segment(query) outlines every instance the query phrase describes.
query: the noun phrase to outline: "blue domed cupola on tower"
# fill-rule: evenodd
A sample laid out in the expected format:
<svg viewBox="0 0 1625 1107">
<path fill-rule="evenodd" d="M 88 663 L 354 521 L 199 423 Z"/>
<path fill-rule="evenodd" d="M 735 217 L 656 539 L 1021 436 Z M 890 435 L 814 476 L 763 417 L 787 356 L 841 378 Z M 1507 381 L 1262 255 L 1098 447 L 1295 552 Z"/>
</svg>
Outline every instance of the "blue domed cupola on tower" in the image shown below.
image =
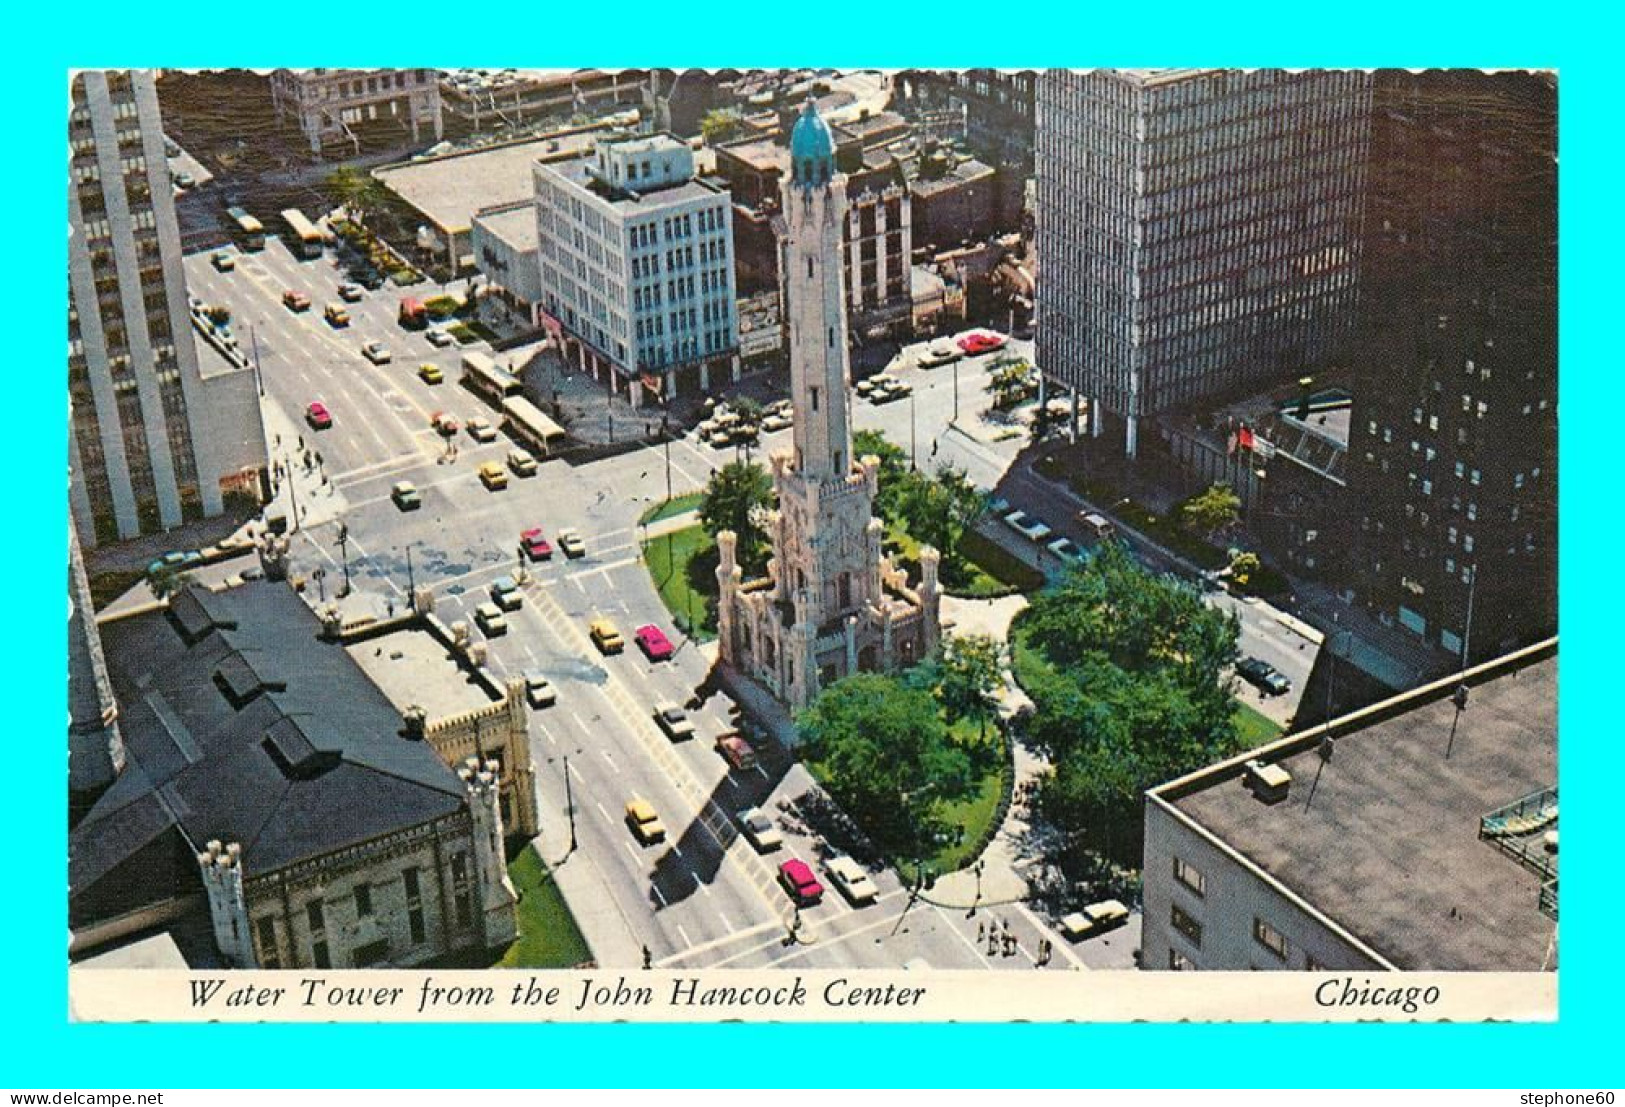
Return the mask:
<svg viewBox="0 0 1625 1107">
<path fill-rule="evenodd" d="M 835 139 L 828 125 L 819 115 L 813 102 L 809 99 L 792 131 L 790 143 L 793 183 L 804 188 L 828 185 L 834 172 Z"/>
</svg>

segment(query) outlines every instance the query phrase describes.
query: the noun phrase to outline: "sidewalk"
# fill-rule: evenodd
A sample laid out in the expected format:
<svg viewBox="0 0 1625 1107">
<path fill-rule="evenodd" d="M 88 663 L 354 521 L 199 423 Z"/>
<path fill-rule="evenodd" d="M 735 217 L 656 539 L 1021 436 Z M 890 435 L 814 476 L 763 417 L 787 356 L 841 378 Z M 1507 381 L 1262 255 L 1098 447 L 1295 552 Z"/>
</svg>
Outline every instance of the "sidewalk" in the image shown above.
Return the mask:
<svg viewBox="0 0 1625 1107">
<path fill-rule="evenodd" d="M 569 830 L 545 830 L 531 845 L 548 866 L 555 884 L 563 898 L 596 963 L 600 968 L 637 969 L 643 966 L 643 943 L 634 933 L 612 896 L 604 894 L 605 878 L 593 865 L 583 849 L 568 853 Z"/>
</svg>

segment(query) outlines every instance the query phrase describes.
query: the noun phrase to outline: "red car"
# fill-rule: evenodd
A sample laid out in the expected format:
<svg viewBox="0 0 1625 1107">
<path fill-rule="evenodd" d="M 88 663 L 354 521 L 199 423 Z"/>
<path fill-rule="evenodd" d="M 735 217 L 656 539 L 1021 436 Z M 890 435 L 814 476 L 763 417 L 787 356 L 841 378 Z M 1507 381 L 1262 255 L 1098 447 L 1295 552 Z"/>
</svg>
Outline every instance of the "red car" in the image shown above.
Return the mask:
<svg viewBox="0 0 1625 1107">
<path fill-rule="evenodd" d="M 1007 340 L 1004 336 L 985 332 L 976 332 L 958 339 L 957 345 L 968 355 L 975 356 L 988 353 L 1001 348 L 1006 344 Z"/>
<path fill-rule="evenodd" d="M 312 428 L 320 430 L 329 428 L 332 424 L 332 416 L 323 403 L 319 402 L 313 402 L 308 405 L 305 418 Z"/>
<path fill-rule="evenodd" d="M 431 415 L 430 422 L 434 429 L 444 437 L 451 437 L 457 435 L 459 428 L 459 424 L 456 418 L 446 413 L 437 411 Z"/>
<path fill-rule="evenodd" d="M 286 290 L 283 296 L 283 303 L 291 310 L 298 312 L 306 311 L 311 307 L 309 296 L 296 290 Z"/>
<path fill-rule="evenodd" d="M 799 906 L 811 906 L 820 902 L 824 891 L 823 887 L 816 878 L 811 868 L 805 863 L 797 859 L 792 859 L 782 863 L 778 870 L 778 878 L 781 885 L 793 901 Z"/>
<path fill-rule="evenodd" d="M 527 557 L 533 562 L 550 559 L 554 548 L 544 536 L 541 528 L 533 528 L 522 532 L 520 536 L 520 543 Z"/>
<path fill-rule="evenodd" d="M 634 636 L 637 643 L 649 660 L 654 661 L 668 660 L 675 650 L 666 635 L 655 625 L 644 625 L 636 629 Z"/>
</svg>

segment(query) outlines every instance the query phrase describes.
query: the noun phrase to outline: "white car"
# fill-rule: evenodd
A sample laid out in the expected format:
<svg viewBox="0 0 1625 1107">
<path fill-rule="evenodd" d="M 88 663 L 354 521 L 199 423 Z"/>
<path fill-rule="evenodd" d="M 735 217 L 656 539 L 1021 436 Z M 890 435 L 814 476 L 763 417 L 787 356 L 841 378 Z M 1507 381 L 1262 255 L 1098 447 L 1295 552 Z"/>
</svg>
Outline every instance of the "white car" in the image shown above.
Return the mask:
<svg viewBox="0 0 1625 1107">
<path fill-rule="evenodd" d="M 474 417 L 469 419 L 465 425 L 468 432 L 477 442 L 486 443 L 495 441 L 498 433 L 486 419 L 479 417 Z"/>
<path fill-rule="evenodd" d="M 526 698 L 532 708 L 541 708 L 551 706 L 556 702 L 556 693 L 550 682 L 544 676 L 532 671 L 524 674 L 526 689 Z"/>
<path fill-rule="evenodd" d="M 852 904 L 857 905 L 873 902 L 878 897 L 878 889 L 865 868 L 849 856 L 841 855 L 829 859 L 824 867 L 835 885 Z"/>
<path fill-rule="evenodd" d="M 451 345 L 454 341 L 453 336 L 443 328 L 431 327 L 425 333 L 427 340 L 437 348 L 443 348 Z"/>
<path fill-rule="evenodd" d="M 759 808 L 753 807 L 740 812 L 737 817 L 738 823 L 744 836 L 759 853 L 769 853 L 781 848 L 784 842 L 783 835 L 768 815 Z"/>
<path fill-rule="evenodd" d="M 942 339 L 933 343 L 918 356 L 917 364 L 922 369 L 928 369 L 952 363 L 962 357 L 962 352 L 951 339 Z"/>
<path fill-rule="evenodd" d="M 382 365 L 388 363 L 392 360 L 392 354 L 383 343 L 374 341 L 364 344 L 361 349 L 362 355 L 375 365 Z"/>
<path fill-rule="evenodd" d="M 502 611 L 496 604 L 487 602 L 479 605 L 476 609 L 474 617 L 475 621 L 487 637 L 495 637 L 505 634 L 509 628 Z"/>
</svg>

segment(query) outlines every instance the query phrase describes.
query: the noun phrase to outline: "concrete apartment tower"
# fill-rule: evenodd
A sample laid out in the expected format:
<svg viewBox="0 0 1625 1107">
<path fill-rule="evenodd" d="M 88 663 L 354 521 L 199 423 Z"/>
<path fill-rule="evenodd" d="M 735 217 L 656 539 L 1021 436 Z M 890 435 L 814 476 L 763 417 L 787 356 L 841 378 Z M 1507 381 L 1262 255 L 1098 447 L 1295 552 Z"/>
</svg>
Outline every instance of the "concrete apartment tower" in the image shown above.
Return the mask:
<svg viewBox="0 0 1625 1107">
<path fill-rule="evenodd" d="M 89 586 L 76 531 L 69 525 L 69 764 L 71 813 L 84 809 L 123 771 L 126 754 L 118 722 L 118 706 L 113 694 L 95 618 Z"/>
<path fill-rule="evenodd" d="M 733 533 L 719 533 L 719 617 L 722 658 L 796 708 L 805 707 L 827 683 L 859 670 L 890 669 L 917 661 L 935 646 L 939 633 L 938 553 L 926 547 L 921 554 L 922 583 L 915 591 L 881 553 L 882 523 L 872 515 L 879 461 L 852 456 L 846 305 L 841 249 L 847 211 L 846 178 L 834 170 L 834 139 L 829 127 L 809 102 L 791 133 L 791 171 L 783 186 L 782 209 L 789 229 L 784 254 L 794 426 L 792 450 L 775 452 L 771 460 L 778 507 L 770 522 L 774 555 L 768 566 L 771 587 L 743 580 Z"/>
<path fill-rule="evenodd" d="M 180 237 L 153 73 L 149 71 L 83 71 L 71 82 L 69 214 L 69 356 L 71 511 L 86 547 L 167 529 L 225 512 L 227 495 L 235 491 L 256 499 L 264 486 L 267 453 L 252 370 L 198 350 L 190 320 Z"/>
<path fill-rule="evenodd" d="M 1126 456 L 1137 456 L 1148 418 L 1313 373 L 1337 354 L 1353 326 L 1371 90 L 1369 73 L 1325 71 L 1172 69 L 1042 73 L 1037 86 L 1038 361 L 1047 377 L 1087 399 L 1092 433 L 1120 436 Z"/>
</svg>

